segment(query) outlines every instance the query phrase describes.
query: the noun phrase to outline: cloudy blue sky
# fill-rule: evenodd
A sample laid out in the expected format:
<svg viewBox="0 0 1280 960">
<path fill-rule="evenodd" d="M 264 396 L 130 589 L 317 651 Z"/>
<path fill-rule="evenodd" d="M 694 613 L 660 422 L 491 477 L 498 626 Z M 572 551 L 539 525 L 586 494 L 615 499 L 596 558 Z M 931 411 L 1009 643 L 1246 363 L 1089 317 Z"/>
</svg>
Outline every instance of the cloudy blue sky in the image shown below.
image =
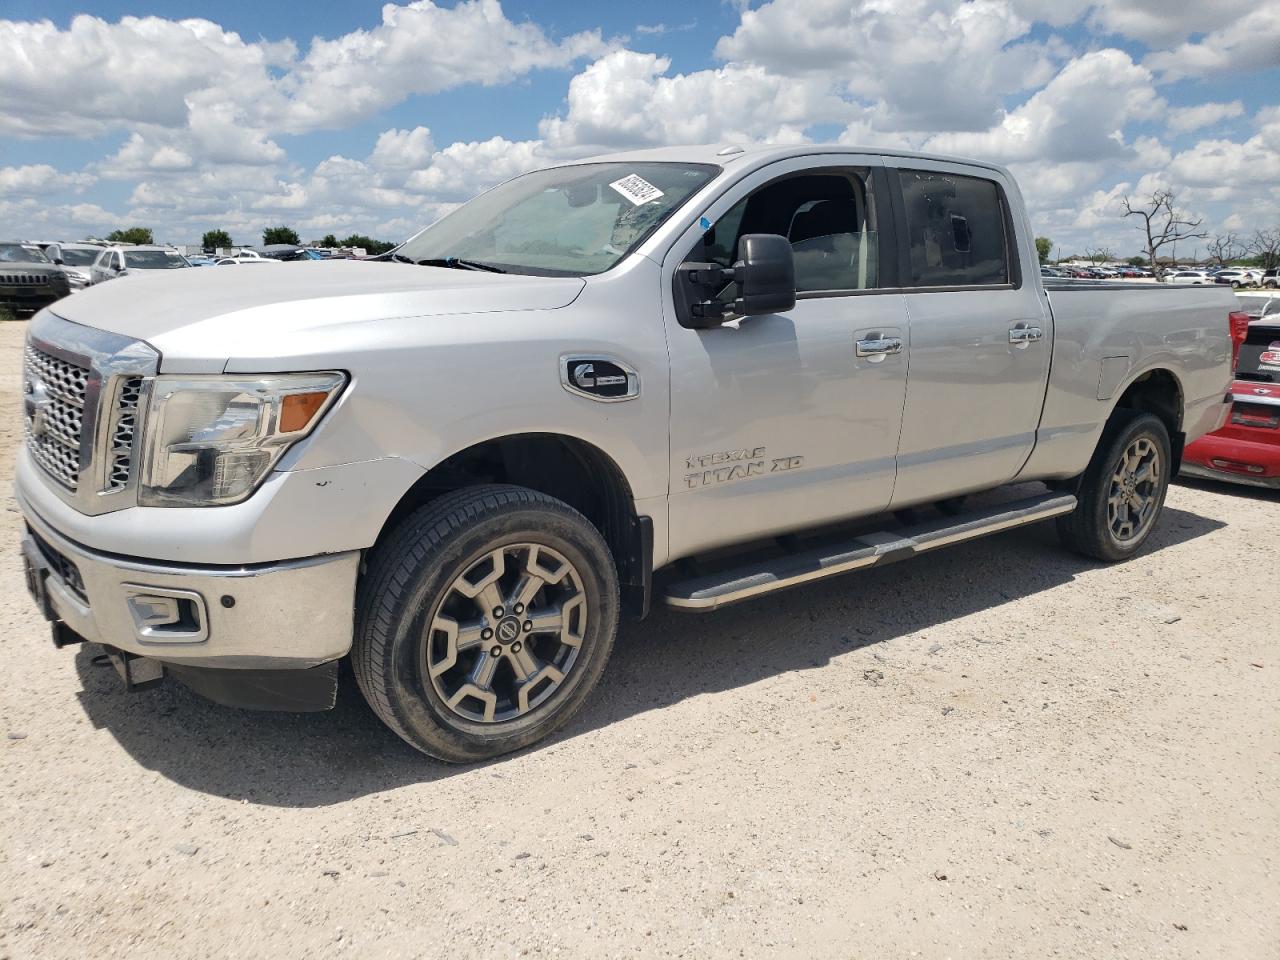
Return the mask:
<svg viewBox="0 0 1280 960">
<path fill-rule="evenodd" d="M 1020 178 L 1037 228 L 1067 250 L 1103 245 L 1128 254 L 1137 247 L 1132 224 L 1117 219 L 1118 197 L 1167 186 L 1216 233 L 1280 227 L 1280 0 L 970 0 L 781 0 L 742 2 L 647 0 L 643 4 L 421 0 L 401 5 L 359 2 L 81 2 L 5 0 L 0 13 L 0 233 L 36 238 L 74 238 L 137 223 L 171 242 L 193 242 L 209 227 L 227 228 L 237 242 L 254 242 L 266 224 L 292 223 L 306 238 L 357 231 L 399 240 L 481 189 L 527 169 L 598 152 L 670 143 L 828 141 L 962 154 L 1008 163 Z"/>
</svg>

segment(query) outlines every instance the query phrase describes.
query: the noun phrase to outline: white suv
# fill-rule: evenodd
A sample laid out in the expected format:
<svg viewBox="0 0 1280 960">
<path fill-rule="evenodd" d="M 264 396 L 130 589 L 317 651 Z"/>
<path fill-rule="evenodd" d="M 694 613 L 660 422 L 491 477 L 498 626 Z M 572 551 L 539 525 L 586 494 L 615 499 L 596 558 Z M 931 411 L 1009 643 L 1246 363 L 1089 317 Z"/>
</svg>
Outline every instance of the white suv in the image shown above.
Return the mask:
<svg viewBox="0 0 1280 960">
<path fill-rule="evenodd" d="M 1164 278 L 1164 283 L 1171 284 L 1208 285 L 1214 282 L 1213 278 L 1207 273 L 1203 271 L 1182 270 L 1167 274 Z"/>
<path fill-rule="evenodd" d="M 90 283 L 95 284 L 118 277 L 141 271 L 164 270 L 187 268 L 191 266 L 177 251 L 166 247 L 150 245 L 141 246 L 113 247 L 104 249 L 90 269 Z"/>
</svg>

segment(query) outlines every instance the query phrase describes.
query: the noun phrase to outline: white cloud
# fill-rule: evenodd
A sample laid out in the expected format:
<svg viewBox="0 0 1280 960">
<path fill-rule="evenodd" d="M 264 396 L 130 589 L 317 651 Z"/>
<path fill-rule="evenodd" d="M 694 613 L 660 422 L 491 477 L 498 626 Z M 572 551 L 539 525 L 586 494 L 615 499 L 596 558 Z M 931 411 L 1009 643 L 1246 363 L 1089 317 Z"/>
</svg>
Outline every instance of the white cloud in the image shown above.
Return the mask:
<svg viewBox="0 0 1280 960">
<path fill-rule="evenodd" d="M 544 120 L 539 129 L 551 153 L 574 155 L 644 146 L 766 139 L 785 142 L 799 138 L 798 128 L 814 123 L 845 120 L 855 108 L 828 91 L 826 83 L 819 79 L 796 80 L 776 75 L 759 66 L 730 64 L 719 69 L 667 76 L 670 60 L 653 54 L 621 50 L 600 58 L 574 77 L 569 86 L 567 115 Z"/>
<path fill-rule="evenodd" d="M 1242 116 L 1244 112 L 1242 101 L 1236 100 L 1226 103 L 1206 103 L 1188 107 L 1169 109 L 1167 116 L 1167 127 L 1171 133 L 1183 133 L 1196 130 L 1232 118 Z"/>
<path fill-rule="evenodd" d="M 26 239 L 70 239 L 104 234 L 121 223 L 121 217 L 93 203 L 61 204 L 50 204 L 43 200 L 29 197 L 9 200 L 0 197 L 0 222 L 22 225 L 22 237 Z"/>
<path fill-rule="evenodd" d="M 76 16 L 65 31 L 50 22 L 0 21 L 0 101 L 7 105 L 0 117 L 0 132 L 23 137 L 88 136 L 138 125 L 209 132 L 249 128 L 241 139 L 262 143 L 270 133 L 296 133 L 337 127 L 367 117 L 414 94 L 430 94 L 464 85 L 505 83 L 537 69 L 559 68 L 610 49 L 597 30 L 554 40 L 534 23 L 508 20 L 498 0 L 466 0 L 448 8 L 426 0 L 403 5 L 385 4 L 379 26 L 330 39 L 316 38 L 301 59 L 294 43 L 250 42 L 210 21 L 198 19 L 172 21 L 157 17 L 123 17 L 117 24 L 89 15 Z"/>
<path fill-rule="evenodd" d="M 1122 158 L 1132 155 L 1132 147 L 1125 142 L 1124 131 L 1127 122 L 1154 117 L 1165 105 L 1155 91 L 1150 73 L 1120 50 L 1108 49 L 1089 52 L 1067 64 L 1049 83 L 1020 106 L 1005 114 L 998 126 L 980 133 L 961 132 L 940 134 L 926 141 L 929 150 L 1011 161 L 1050 160 L 1057 163 Z"/>
<path fill-rule="evenodd" d="M 996 120 L 1003 96 L 1039 86 L 1051 77 L 1054 63 L 1064 53 L 1060 45 L 1029 42 L 1025 37 L 1031 24 L 1008 0 L 866 0 L 853 4 L 828 0 L 773 0 L 757 9 L 744 11 L 735 33 L 718 41 L 716 55 L 728 61 L 761 65 L 777 76 L 818 76 L 829 82 L 836 77 L 845 91 L 861 101 L 882 101 L 898 130 L 982 129 Z"/>
<path fill-rule="evenodd" d="M 60 171 L 48 164 L 36 164 L 17 167 L 0 167 L 0 196 L 31 196 L 60 193 L 69 189 L 78 192 L 93 184 L 97 179 L 91 175 L 81 172 L 69 173 Z"/>
<path fill-rule="evenodd" d="M 0 101 L 6 105 L 0 116 L 0 133 L 24 137 L 89 136 L 139 123 L 176 127 L 185 125 L 191 110 L 187 99 L 201 91 L 224 89 L 258 95 L 269 82 L 268 68 L 288 64 L 296 54 L 292 43 L 246 43 L 237 35 L 203 19 L 173 21 L 155 17 L 126 17 L 114 24 L 90 15 L 79 15 L 63 31 L 49 21 L 29 22 L 0 21 Z"/>
<path fill-rule="evenodd" d="M 532 22 L 516 23 L 507 18 L 498 0 L 465 0 L 452 7 L 441 7 L 428 0 L 420 0 L 402 7 L 390 3 L 382 7 L 382 24 L 369 30 L 357 30 L 334 40 L 315 39 L 305 57 L 280 84 L 289 97 L 280 128 L 293 132 L 337 126 L 370 115 L 413 94 L 435 93 L 469 83 L 491 85 L 508 82 L 533 70 L 564 67 L 582 58 L 603 54 L 609 47 L 597 30 L 575 34 L 557 42 Z"/>
<path fill-rule="evenodd" d="M 1193 34 L 1206 32 L 1270 0 L 1103 0 L 1096 3 L 1074 3 L 1075 7 L 1093 7 L 1089 12 L 1089 23 L 1096 31 L 1116 34 L 1154 46 L 1164 46 Z M 1031 4 L 1043 5 L 1041 0 L 1030 0 Z"/>
<path fill-rule="evenodd" d="M 1280 66 L 1280 3 L 1264 0 L 1253 10 L 1242 17 L 1230 21 L 1197 41 L 1186 41 L 1170 51 L 1153 53 L 1144 62 L 1166 82 L 1189 77 L 1201 77 L 1220 73 L 1257 71 Z"/>
<path fill-rule="evenodd" d="M 1231 194 L 1260 187 L 1280 188 L 1277 172 L 1280 168 L 1280 109 L 1272 108 L 1259 114 L 1255 134 L 1243 142 L 1221 139 L 1202 140 L 1173 157 L 1168 166 L 1169 175 L 1176 181 L 1203 188 L 1224 190 Z"/>
</svg>

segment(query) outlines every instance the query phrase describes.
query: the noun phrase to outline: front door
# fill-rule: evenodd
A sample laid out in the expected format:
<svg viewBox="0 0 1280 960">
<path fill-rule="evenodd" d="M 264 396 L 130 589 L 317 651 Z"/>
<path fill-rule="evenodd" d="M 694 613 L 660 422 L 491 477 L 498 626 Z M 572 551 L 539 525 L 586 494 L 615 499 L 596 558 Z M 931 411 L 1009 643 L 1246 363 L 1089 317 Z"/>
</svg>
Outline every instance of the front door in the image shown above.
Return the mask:
<svg viewBox="0 0 1280 960">
<path fill-rule="evenodd" d="M 910 330 L 910 376 L 898 455 L 898 476 L 892 503 L 895 508 L 1002 485 L 1015 477 L 1032 451 L 1043 405 L 1052 345 L 1051 318 L 1038 286 L 1018 268 L 1036 269 L 1037 260 L 1026 255 L 1031 242 L 1013 222 L 1001 175 L 974 176 L 975 168 L 913 160 L 910 169 L 888 170 L 889 180 L 900 187 L 897 224 L 902 237 L 900 266 Z"/>
<path fill-rule="evenodd" d="M 893 492 L 896 450 L 906 381 L 906 323 L 903 298 L 881 255 L 878 225 L 891 219 L 883 167 L 876 157 L 843 156 L 790 159 L 759 170 L 720 196 L 664 260 L 664 309 L 671 363 L 670 551 L 674 559 L 719 545 L 886 509 Z M 735 263 L 739 237 L 753 233 L 781 234 L 791 241 L 796 264 L 797 304 L 790 312 L 742 319 L 712 330 L 689 330 L 677 324 L 671 297 L 671 275 L 679 262 Z"/>
</svg>

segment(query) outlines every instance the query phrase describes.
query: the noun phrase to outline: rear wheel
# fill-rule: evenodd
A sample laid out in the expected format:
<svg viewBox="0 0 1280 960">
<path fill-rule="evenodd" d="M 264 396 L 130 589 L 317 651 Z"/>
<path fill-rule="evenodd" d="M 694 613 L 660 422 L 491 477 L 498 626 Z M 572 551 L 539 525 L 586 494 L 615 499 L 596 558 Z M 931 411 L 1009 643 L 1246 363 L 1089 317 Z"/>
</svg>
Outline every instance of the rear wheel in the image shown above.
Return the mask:
<svg viewBox="0 0 1280 960">
<path fill-rule="evenodd" d="M 613 558 L 597 529 L 579 513 L 559 500 L 524 488 L 494 485 L 474 488 L 446 496 L 416 511 L 373 556 L 362 586 L 352 661 L 357 681 L 375 712 L 408 743 L 437 758 L 455 762 L 481 760 L 530 745 L 563 725 L 582 704 L 601 675 L 611 650 L 618 619 L 618 586 Z"/>
<path fill-rule="evenodd" d="M 1172 465 L 1170 441 L 1166 425 L 1157 417 L 1148 413 L 1118 413 L 1105 431 L 1093 458 L 1081 479 L 1077 494 L 1079 501 L 1076 511 L 1058 519 L 1059 536 L 1065 545 L 1082 554 L 1109 562 L 1124 560 L 1135 554 L 1153 530 L 1164 505 Z"/>
</svg>

